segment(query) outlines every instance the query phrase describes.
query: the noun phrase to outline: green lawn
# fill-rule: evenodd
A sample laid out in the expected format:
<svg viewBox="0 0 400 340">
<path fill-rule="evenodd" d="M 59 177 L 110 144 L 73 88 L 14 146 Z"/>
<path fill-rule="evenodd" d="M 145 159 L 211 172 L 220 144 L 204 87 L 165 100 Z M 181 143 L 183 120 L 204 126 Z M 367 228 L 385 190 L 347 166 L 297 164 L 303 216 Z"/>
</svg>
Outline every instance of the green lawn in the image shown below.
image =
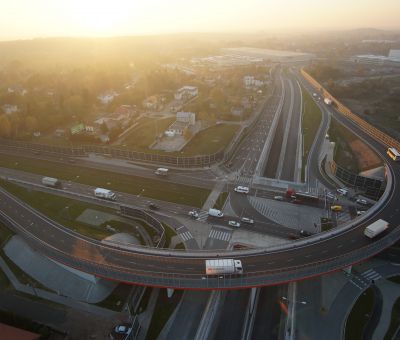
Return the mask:
<svg viewBox="0 0 400 340">
<path fill-rule="evenodd" d="M 153 150 L 149 149 L 149 146 L 155 141 L 156 137 L 163 133 L 175 120 L 175 117 L 160 119 L 151 118 L 143 117 L 138 121 L 138 125 L 130 131 L 124 140 L 122 144 L 128 148 L 132 150 L 146 152 L 152 152 Z M 157 154 L 161 151 L 156 150 Z"/>
<path fill-rule="evenodd" d="M 226 200 L 228 196 L 228 192 L 222 192 L 218 197 L 213 207 L 213 208 L 217 209 L 222 210 L 225 204 Z"/>
<path fill-rule="evenodd" d="M 102 301 L 98 303 L 96 303 L 97 306 L 113 310 L 120 312 L 124 306 L 127 299 L 132 289 L 133 289 L 131 285 L 124 284 L 120 283 L 115 287 L 113 291 L 107 298 Z"/>
<path fill-rule="evenodd" d="M 305 167 L 307 163 L 307 159 L 311 148 L 315 138 L 322 119 L 322 114 L 319 108 L 310 95 L 307 91 L 302 88 L 303 102 L 303 110 L 302 125 L 304 149 L 304 153 L 302 163 L 302 181 L 306 180 L 305 179 Z"/>
<path fill-rule="evenodd" d="M 364 328 L 368 322 L 370 316 L 374 305 L 375 297 L 374 292 L 372 288 L 367 288 L 358 299 L 352 309 L 348 317 L 346 325 L 345 334 L 345 340 L 359 340 L 363 339 L 363 332 Z"/>
<path fill-rule="evenodd" d="M 202 155 L 212 154 L 217 152 L 222 149 L 227 147 L 231 141 L 239 127 L 239 125 L 222 124 L 218 124 L 204 130 L 195 135 L 191 141 L 185 146 L 181 153 L 181 155 L 185 156 Z"/>
<path fill-rule="evenodd" d="M 68 164 L 61 164 L 56 162 L 46 161 L 20 157 L 2 155 L 0 159 L 0 166 L 29 172 L 39 174 L 45 176 L 56 177 L 62 180 L 71 180 L 76 182 L 123 192 L 136 195 L 140 194 L 150 198 L 198 207 L 205 201 L 211 190 L 166 182 L 155 179 L 150 179 L 139 177 L 80 167 Z"/>
</svg>

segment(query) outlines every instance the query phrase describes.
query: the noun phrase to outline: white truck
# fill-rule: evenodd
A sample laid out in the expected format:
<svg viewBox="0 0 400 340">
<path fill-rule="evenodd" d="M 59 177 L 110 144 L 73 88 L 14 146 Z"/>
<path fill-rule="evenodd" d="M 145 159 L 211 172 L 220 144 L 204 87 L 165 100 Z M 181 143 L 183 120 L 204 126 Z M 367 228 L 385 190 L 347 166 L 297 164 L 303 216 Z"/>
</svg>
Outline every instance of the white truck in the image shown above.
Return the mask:
<svg viewBox="0 0 400 340">
<path fill-rule="evenodd" d="M 42 184 L 49 187 L 56 188 L 61 188 L 62 186 L 62 185 L 61 181 L 56 178 L 47 177 L 43 177 L 42 180 Z"/>
<path fill-rule="evenodd" d="M 168 174 L 169 169 L 165 168 L 158 168 L 155 172 L 156 175 L 165 176 L 169 175 Z"/>
<path fill-rule="evenodd" d="M 332 100 L 328 98 L 324 98 L 324 103 L 327 105 L 331 105 L 332 104 Z"/>
<path fill-rule="evenodd" d="M 116 199 L 116 194 L 110 190 L 101 188 L 96 188 L 94 191 L 94 195 L 95 197 L 104 199 L 109 200 L 115 201 Z"/>
<path fill-rule="evenodd" d="M 240 260 L 230 259 L 213 259 L 211 260 L 207 260 L 205 261 L 206 271 L 206 275 L 212 275 L 233 274 L 241 274 L 243 273 L 243 269 L 242 264 Z"/>
<path fill-rule="evenodd" d="M 224 215 L 220 210 L 212 208 L 210 208 L 208 212 L 209 216 L 218 217 L 218 218 L 222 218 Z"/>
<path fill-rule="evenodd" d="M 364 233 L 364 235 L 372 239 L 378 235 L 383 232 L 387 229 L 389 224 L 385 221 L 381 219 L 379 219 L 365 228 Z"/>
</svg>

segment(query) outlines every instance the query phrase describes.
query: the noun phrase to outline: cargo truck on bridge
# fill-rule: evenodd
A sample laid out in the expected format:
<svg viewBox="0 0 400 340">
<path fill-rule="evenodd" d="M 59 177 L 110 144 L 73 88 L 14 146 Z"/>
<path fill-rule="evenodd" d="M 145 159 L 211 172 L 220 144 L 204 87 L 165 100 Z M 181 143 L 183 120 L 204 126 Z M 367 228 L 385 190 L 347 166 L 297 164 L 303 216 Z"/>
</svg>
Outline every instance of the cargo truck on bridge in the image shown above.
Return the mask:
<svg viewBox="0 0 400 340">
<path fill-rule="evenodd" d="M 207 260 L 205 261 L 206 269 L 206 274 L 209 275 L 214 275 L 235 274 L 241 274 L 243 273 L 243 269 L 242 264 L 240 260 L 232 259 L 215 259 L 211 260 Z"/>
<path fill-rule="evenodd" d="M 96 188 L 94 191 L 94 196 L 98 198 L 115 201 L 116 199 L 116 194 L 110 190 L 101 188 Z"/>
<path fill-rule="evenodd" d="M 365 228 L 364 233 L 364 235 L 372 239 L 373 238 L 385 231 L 388 227 L 389 223 L 381 219 L 379 219 Z"/>
<path fill-rule="evenodd" d="M 62 185 L 61 181 L 56 178 L 47 177 L 43 177 L 42 180 L 42 184 L 49 187 L 56 188 L 61 188 L 62 186 Z"/>
</svg>

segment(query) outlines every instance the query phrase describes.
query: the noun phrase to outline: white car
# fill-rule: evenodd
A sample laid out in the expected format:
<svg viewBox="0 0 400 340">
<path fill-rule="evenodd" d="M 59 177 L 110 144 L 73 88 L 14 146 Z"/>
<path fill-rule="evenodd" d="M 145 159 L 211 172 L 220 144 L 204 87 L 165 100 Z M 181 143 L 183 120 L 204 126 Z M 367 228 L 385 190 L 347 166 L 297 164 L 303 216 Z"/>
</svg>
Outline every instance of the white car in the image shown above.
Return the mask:
<svg viewBox="0 0 400 340">
<path fill-rule="evenodd" d="M 365 213 L 365 211 L 361 210 L 357 210 L 357 216 L 359 216 Z"/>
<path fill-rule="evenodd" d="M 337 192 L 341 195 L 346 196 L 348 194 L 348 190 L 344 188 L 339 188 L 341 189 L 337 189 Z"/>
<path fill-rule="evenodd" d="M 235 227 L 240 227 L 240 223 L 236 221 L 231 220 L 231 221 L 228 222 L 229 225 Z"/>
<path fill-rule="evenodd" d="M 249 193 L 249 188 L 244 186 L 238 186 L 234 188 L 234 191 L 238 193 L 242 193 L 247 194 Z"/>
<path fill-rule="evenodd" d="M 282 196 L 274 196 L 274 200 L 283 201 L 284 197 Z"/>
<path fill-rule="evenodd" d="M 116 326 L 114 330 L 116 332 L 114 333 L 128 335 L 130 333 L 131 329 L 131 327 L 129 327 L 126 325 L 120 325 Z"/>
<path fill-rule="evenodd" d="M 357 198 L 356 203 L 363 205 L 368 205 L 368 202 L 364 199 L 358 199 Z"/>
<path fill-rule="evenodd" d="M 190 211 L 188 212 L 190 213 L 188 213 L 190 217 L 194 218 L 192 219 L 197 219 L 199 216 L 198 212 L 194 210 Z"/>
<path fill-rule="evenodd" d="M 250 224 L 254 224 L 254 220 L 246 217 L 242 217 L 241 220 L 242 222 Z"/>
</svg>

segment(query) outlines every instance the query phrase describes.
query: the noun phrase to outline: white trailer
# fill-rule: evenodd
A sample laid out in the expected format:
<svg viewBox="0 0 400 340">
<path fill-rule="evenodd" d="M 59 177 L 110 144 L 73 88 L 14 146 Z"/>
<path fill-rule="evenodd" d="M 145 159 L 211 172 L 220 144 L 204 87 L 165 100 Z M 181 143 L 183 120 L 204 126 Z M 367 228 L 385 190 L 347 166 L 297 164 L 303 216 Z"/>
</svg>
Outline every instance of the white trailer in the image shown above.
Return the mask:
<svg viewBox="0 0 400 340">
<path fill-rule="evenodd" d="M 389 224 L 385 221 L 381 219 L 379 219 L 365 228 L 364 233 L 364 235 L 372 239 L 378 235 L 383 232 L 387 229 Z"/>
<path fill-rule="evenodd" d="M 164 176 L 168 175 L 168 173 L 169 169 L 165 168 L 158 168 L 155 172 L 156 175 Z"/>
<path fill-rule="evenodd" d="M 215 217 L 222 218 L 224 215 L 220 210 L 212 208 L 210 208 L 208 212 L 209 215 Z"/>
<path fill-rule="evenodd" d="M 243 273 L 243 269 L 242 264 L 240 260 L 230 259 L 214 259 L 212 260 L 207 260 L 205 261 L 206 271 L 206 275 L 211 275 L 232 274 L 241 274 Z"/>
<path fill-rule="evenodd" d="M 42 184 L 49 187 L 57 188 L 61 188 L 62 185 L 61 181 L 56 178 L 47 177 L 43 177 L 42 180 Z"/>
<path fill-rule="evenodd" d="M 110 200 L 115 201 L 116 199 L 116 194 L 110 190 L 101 188 L 96 188 L 94 191 L 94 195 L 95 197 Z"/>
<path fill-rule="evenodd" d="M 324 98 L 324 103 L 327 105 L 331 105 L 332 104 L 332 100 L 328 98 Z"/>
</svg>

